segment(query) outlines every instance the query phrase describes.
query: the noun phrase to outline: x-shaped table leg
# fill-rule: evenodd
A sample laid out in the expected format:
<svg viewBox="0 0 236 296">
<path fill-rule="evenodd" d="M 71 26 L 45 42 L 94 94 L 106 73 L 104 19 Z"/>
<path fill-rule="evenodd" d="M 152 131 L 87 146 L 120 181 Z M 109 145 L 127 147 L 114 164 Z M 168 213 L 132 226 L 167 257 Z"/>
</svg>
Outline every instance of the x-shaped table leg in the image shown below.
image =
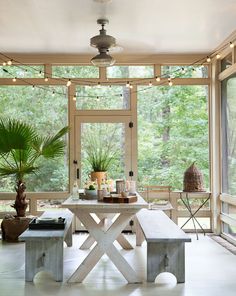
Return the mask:
<svg viewBox="0 0 236 296">
<path fill-rule="evenodd" d="M 114 214 L 102 214 L 100 213 L 95 215 L 100 219 L 99 225 L 103 227 L 104 230 L 107 230 L 110 226 L 112 223 L 112 218 L 116 215 Z M 129 242 L 124 236 L 122 233 L 120 233 L 116 240 L 117 240 L 121 247 L 124 249 L 128 250 L 133 249 L 132 245 Z M 92 246 L 95 241 L 95 239 L 89 233 L 89 235 L 83 243 L 80 248 L 80 249 L 84 250 L 88 249 Z"/>
<path fill-rule="evenodd" d="M 82 282 L 84 279 L 97 263 L 104 254 L 107 254 L 108 256 L 117 268 L 123 275 L 129 283 L 139 283 L 141 282 L 136 275 L 135 271 L 132 268 L 120 253 L 115 247 L 113 243 L 127 224 L 132 215 L 136 213 L 121 213 L 107 231 L 104 231 L 101 226 L 102 225 L 97 224 L 90 214 L 91 213 L 86 212 L 83 210 L 74 210 L 75 215 L 77 216 L 93 237 L 97 243 L 97 244 L 91 251 L 74 273 L 69 280 L 69 282 Z"/>
</svg>

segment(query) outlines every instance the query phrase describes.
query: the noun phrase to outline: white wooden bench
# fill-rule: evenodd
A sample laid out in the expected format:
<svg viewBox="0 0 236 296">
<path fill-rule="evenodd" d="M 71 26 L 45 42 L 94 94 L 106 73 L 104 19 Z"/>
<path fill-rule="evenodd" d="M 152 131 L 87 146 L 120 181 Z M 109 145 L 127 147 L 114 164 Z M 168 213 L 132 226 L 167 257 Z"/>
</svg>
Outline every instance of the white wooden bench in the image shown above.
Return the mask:
<svg viewBox="0 0 236 296">
<path fill-rule="evenodd" d="M 48 217 L 57 218 L 61 217 L 66 219 L 65 229 L 59 230 L 30 230 L 28 229 L 20 235 L 19 240 L 25 241 L 25 281 L 33 281 L 34 276 L 40 271 L 44 270 L 51 273 L 56 281 L 63 281 L 63 263 L 64 239 L 68 247 L 72 245 L 72 224 L 73 214 L 67 209 L 63 210 L 49 211 L 44 212 L 41 217 Z"/>
<path fill-rule="evenodd" d="M 147 242 L 147 282 L 153 282 L 158 274 L 162 272 L 169 272 L 175 275 L 178 283 L 185 283 L 185 242 L 191 242 L 191 240 L 163 211 L 143 209 L 136 214 L 137 219 L 136 240 L 136 245 L 140 246 L 145 238 Z"/>
</svg>

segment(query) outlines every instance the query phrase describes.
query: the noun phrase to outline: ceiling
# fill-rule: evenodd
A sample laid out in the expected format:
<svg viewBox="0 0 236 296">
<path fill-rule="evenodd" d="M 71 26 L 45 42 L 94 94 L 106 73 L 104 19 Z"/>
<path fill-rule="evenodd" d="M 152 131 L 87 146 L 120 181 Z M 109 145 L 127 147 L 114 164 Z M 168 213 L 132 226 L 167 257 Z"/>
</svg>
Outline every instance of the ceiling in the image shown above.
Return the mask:
<svg viewBox="0 0 236 296">
<path fill-rule="evenodd" d="M 90 47 L 90 38 L 99 33 L 100 26 L 96 22 L 98 18 L 105 17 L 109 19 L 109 23 L 106 27 L 108 34 L 116 37 L 119 47 L 114 50 L 120 54 L 126 54 L 137 53 L 142 54 L 181 53 L 202 53 L 212 51 L 227 37 L 236 29 L 236 0 L 126 0 L 19 0 L 0 0 L 0 52 L 23 53 L 43 53 L 88 54 L 96 52 L 96 49 Z"/>
</svg>

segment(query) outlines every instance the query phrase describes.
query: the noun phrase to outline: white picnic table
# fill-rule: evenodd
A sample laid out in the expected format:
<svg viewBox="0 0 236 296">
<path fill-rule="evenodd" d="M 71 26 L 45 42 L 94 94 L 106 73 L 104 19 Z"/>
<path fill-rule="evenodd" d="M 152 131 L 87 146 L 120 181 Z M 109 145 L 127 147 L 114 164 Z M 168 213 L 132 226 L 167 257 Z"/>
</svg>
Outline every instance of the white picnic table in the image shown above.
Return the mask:
<svg viewBox="0 0 236 296">
<path fill-rule="evenodd" d="M 124 249 L 132 249 L 131 245 L 121 233 L 122 231 L 127 225 L 132 217 L 140 210 L 149 206 L 144 199 L 137 193 L 137 202 L 129 203 L 109 203 L 99 202 L 96 200 L 74 200 L 70 197 L 62 203 L 62 207 L 68 208 L 70 211 L 76 215 L 89 232 L 89 236 L 80 248 L 85 249 L 90 248 L 94 241 L 97 243 L 84 260 L 69 279 L 70 283 L 79 282 L 81 283 L 105 253 L 106 254 L 129 283 L 137 283 L 141 282 L 136 273 L 114 245 L 113 243 L 116 239 Z M 101 220 L 97 224 L 95 217 L 91 214 L 95 214 Z M 108 223 L 103 223 L 107 217 L 108 219 Z M 118 214 L 116 219 L 110 219 Z"/>
</svg>

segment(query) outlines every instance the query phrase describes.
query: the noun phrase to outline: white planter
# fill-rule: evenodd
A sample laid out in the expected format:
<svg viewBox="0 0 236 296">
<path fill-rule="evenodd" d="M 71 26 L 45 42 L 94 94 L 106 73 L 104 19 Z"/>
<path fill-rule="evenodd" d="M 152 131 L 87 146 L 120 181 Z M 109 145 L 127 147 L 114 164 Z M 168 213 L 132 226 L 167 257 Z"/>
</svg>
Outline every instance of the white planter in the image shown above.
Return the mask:
<svg viewBox="0 0 236 296">
<path fill-rule="evenodd" d="M 85 194 L 85 199 L 97 199 L 97 190 L 92 190 L 86 189 L 84 190 Z"/>
</svg>

